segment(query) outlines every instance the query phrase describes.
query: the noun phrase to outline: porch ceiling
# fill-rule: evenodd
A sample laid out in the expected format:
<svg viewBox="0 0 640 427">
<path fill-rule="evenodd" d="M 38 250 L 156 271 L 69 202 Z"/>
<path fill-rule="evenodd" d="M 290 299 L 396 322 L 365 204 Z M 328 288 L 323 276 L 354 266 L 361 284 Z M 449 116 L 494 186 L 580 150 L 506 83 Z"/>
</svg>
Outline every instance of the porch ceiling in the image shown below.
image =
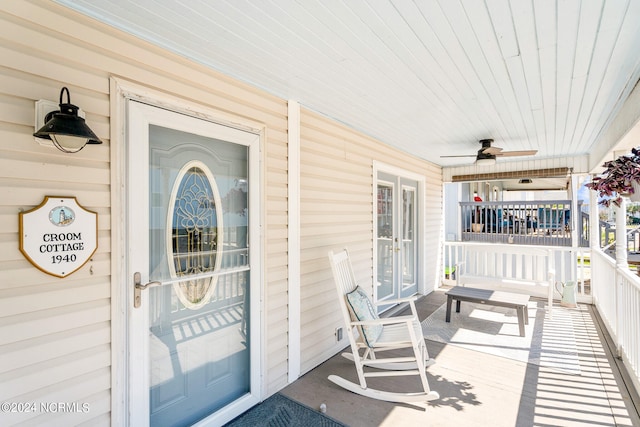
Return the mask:
<svg viewBox="0 0 640 427">
<path fill-rule="evenodd" d="M 537 159 L 589 154 L 640 77 L 640 1 L 629 1 L 409 0 L 294 1 L 290 0 L 241 1 L 143 0 L 128 3 L 121 0 L 55 0 L 85 14 L 224 73 L 333 118 L 393 146 L 442 166 L 470 164 L 474 158 L 444 158 L 440 155 L 475 155 L 479 139 L 493 138 L 496 145 L 507 150 L 538 150 Z"/>
</svg>

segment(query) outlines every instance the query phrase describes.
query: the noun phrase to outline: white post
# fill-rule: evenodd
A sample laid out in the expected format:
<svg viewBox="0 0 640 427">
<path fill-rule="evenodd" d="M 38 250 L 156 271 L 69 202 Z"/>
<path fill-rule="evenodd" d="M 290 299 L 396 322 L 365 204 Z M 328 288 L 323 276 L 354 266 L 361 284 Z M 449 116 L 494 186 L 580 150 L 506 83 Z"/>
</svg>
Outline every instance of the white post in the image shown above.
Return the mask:
<svg viewBox="0 0 640 427">
<path fill-rule="evenodd" d="M 547 304 L 547 312 L 549 316 L 549 319 L 553 319 L 553 292 L 555 288 L 556 284 L 556 272 L 555 267 L 553 264 L 553 251 L 547 251 L 547 256 L 549 259 L 549 294 Z"/>
<path fill-rule="evenodd" d="M 591 253 L 593 254 L 596 249 L 600 249 L 600 222 L 599 215 L 598 196 L 596 191 L 590 190 L 589 193 L 589 238 Z M 597 301 L 597 295 L 596 288 L 599 284 L 595 283 L 593 278 L 597 276 L 594 272 L 594 262 L 590 262 L 590 268 L 591 270 L 590 275 L 591 279 L 590 284 L 591 286 L 590 293 L 594 299 L 594 303 Z M 593 260 L 593 255 L 591 259 Z"/>
<path fill-rule="evenodd" d="M 616 342 L 617 354 L 620 355 L 620 343 L 619 343 L 621 331 L 620 330 L 621 323 L 620 319 L 621 315 L 620 309 L 621 305 L 621 275 L 618 273 L 623 269 L 628 269 L 628 262 L 627 253 L 628 249 L 626 223 L 626 210 L 627 198 L 622 196 L 620 206 L 614 209 L 616 217 L 615 221 L 616 227 L 616 243 L 615 247 L 616 261 L 616 271 L 614 279 L 615 305 L 615 324 L 614 328 L 616 336 Z"/>
<path fill-rule="evenodd" d="M 627 201 L 626 197 L 622 197 L 621 202 L 619 207 L 615 206 L 614 210 L 616 217 L 615 221 L 616 227 L 616 242 L 615 246 L 616 264 L 617 268 L 628 268 L 627 256 L 628 246 L 627 241 L 626 218 L 626 207 Z"/>
<path fill-rule="evenodd" d="M 578 207 L 578 192 L 584 179 L 584 175 L 577 175 L 571 174 L 571 214 L 569 226 L 570 226 L 571 246 L 575 248 L 579 247 L 580 239 L 582 235 L 582 231 L 579 227 L 582 225 L 580 221 L 581 217 Z"/>
<path fill-rule="evenodd" d="M 598 199 L 597 192 L 590 190 L 589 193 L 589 216 L 590 222 L 589 226 L 590 232 L 589 236 L 590 244 L 590 248 L 600 248 L 600 235 L 599 214 Z"/>
</svg>

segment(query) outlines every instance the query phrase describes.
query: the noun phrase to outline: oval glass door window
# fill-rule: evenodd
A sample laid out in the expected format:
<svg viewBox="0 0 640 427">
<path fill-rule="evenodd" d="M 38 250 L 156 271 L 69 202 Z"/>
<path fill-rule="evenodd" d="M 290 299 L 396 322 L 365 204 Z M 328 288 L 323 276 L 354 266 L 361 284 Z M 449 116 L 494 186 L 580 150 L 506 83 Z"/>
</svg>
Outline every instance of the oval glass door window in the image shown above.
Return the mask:
<svg viewBox="0 0 640 427">
<path fill-rule="evenodd" d="M 217 276 L 199 277 L 218 270 L 222 259 L 223 241 L 223 228 L 220 195 L 213 175 L 206 165 L 200 161 L 194 160 L 184 165 L 178 174 L 172 190 L 167 219 L 167 246 L 170 274 L 173 279 L 184 278 L 186 280 L 173 284 L 175 292 L 184 306 L 191 309 L 197 309 L 209 302 L 217 284 Z"/>
</svg>

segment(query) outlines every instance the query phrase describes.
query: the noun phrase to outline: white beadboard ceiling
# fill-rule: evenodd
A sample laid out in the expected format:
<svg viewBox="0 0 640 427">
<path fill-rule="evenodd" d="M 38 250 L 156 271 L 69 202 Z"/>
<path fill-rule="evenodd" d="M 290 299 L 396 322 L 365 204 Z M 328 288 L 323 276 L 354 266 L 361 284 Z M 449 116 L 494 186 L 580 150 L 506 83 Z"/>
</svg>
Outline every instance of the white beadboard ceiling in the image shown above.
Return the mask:
<svg viewBox="0 0 640 427">
<path fill-rule="evenodd" d="M 296 100 L 303 106 L 333 118 L 393 146 L 443 166 L 470 164 L 474 158 L 439 158 L 443 155 L 476 154 L 479 139 L 491 138 L 506 151 L 538 149 L 537 159 L 588 154 L 598 143 L 599 137 L 613 118 L 640 77 L 640 0 L 250 0 L 55 0 L 60 3 L 141 38 L 286 99 Z"/>
</svg>

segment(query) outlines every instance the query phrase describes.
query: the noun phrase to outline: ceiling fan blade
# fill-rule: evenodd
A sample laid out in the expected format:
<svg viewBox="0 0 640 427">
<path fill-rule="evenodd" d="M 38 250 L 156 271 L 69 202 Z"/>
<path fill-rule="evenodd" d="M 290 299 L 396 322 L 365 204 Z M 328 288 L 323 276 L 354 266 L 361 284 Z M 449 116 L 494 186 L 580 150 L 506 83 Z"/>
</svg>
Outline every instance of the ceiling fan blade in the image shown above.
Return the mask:
<svg viewBox="0 0 640 427">
<path fill-rule="evenodd" d="M 484 154 L 495 155 L 500 155 L 503 149 L 499 147 L 491 146 L 492 147 L 488 147 L 481 150 Z"/>
<path fill-rule="evenodd" d="M 497 156 L 504 157 L 525 156 L 535 155 L 537 152 L 537 150 L 525 150 L 521 151 L 502 151 L 494 154 Z"/>
<path fill-rule="evenodd" d="M 503 151 L 503 148 L 491 145 L 494 140 L 492 139 L 483 139 L 478 141 L 482 146 L 475 155 L 441 155 L 440 158 L 476 158 L 476 163 L 481 162 L 487 162 L 491 161 L 495 162 L 496 157 L 532 156 L 537 154 L 537 150 L 506 151 Z"/>
</svg>

